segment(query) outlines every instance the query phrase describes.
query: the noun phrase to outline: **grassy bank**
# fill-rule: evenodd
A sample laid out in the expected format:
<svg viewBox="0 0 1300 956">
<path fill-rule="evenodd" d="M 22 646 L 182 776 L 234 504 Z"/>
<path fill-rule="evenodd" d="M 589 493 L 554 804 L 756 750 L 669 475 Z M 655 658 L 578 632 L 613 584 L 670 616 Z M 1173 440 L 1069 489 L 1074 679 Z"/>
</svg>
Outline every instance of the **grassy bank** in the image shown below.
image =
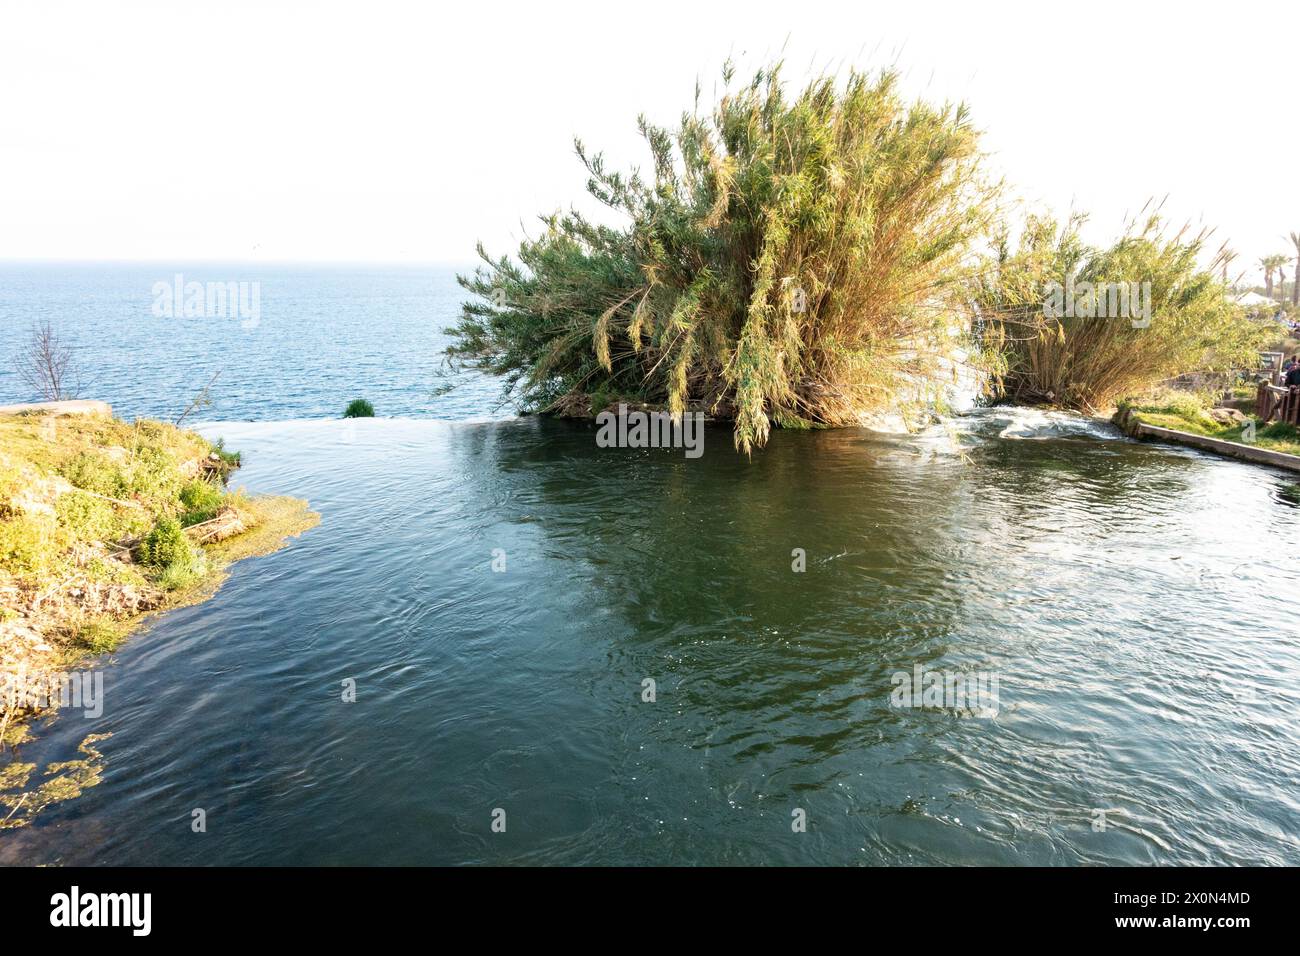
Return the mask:
<svg viewBox="0 0 1300 956">
<path fill-rule="evenodd" d="M 115 648 L 145 615 L 207 598 L 222 583 L 227 566 L 243 557 L 272 551 L 320 520 L 302 500 L 251 496 L 226 489 L 226 477 L 239 463 L 238 457 L 194 433 L 152 420 L 129 423 L 106 416 L 0 415 L 0 680 L 10 692 L 16 676 L 29 688 Z M 0 704 L 0 748 L 25 740 L 29 716 L 40 710 L 5 693 Z"/>
<path fill-rule="evenodd" d="M 1209 403 L 1200 397 L 1187 393 L 1165 392 L 1138 399 L 1125 399 L 1119 403 L 1119 410 L 1128 410 L 1142 423 L 1228 441 L 1248 444 L 1268 450 L 1300 456 L 1300 432 L 1293 426 L 1277 422 L 1256 429 L 1254 440 L 1246 442 L 1243 438 L 1243 431 L 1247 426 L 1245 422 L 1226 423 L 1218 421 L 1211 415 Z"/>
</svg>

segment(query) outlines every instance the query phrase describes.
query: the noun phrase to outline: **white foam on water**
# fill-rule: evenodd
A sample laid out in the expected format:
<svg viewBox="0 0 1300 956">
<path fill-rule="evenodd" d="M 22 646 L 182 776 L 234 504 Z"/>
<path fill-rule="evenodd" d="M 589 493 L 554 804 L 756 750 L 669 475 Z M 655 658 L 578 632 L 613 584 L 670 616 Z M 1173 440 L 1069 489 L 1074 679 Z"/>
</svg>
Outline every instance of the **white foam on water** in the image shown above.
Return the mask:
<svg viewBox="0 0 1300 956">
<path fill-rule="evenodd" d="M 1007 440 L 1046 440 L 1081 437 L 1104 439 L 1115 439 L 1119 433 L 1106 419 L 1087 416 L 1079 413 L 1022 406 L 994 406 L 986 408 L 975 409 L 953 421 L 966 424 L 966 430 L 1002 425 L 997 437 Z"/>
</svg>

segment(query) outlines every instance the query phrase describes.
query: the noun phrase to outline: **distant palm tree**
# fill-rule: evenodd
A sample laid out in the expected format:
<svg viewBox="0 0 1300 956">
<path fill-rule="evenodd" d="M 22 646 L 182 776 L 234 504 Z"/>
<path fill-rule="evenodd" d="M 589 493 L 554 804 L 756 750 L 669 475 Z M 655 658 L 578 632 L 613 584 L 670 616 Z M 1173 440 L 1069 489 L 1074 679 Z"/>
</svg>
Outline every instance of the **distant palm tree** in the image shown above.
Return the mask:
<svg viewBox="0 0 1300 956">
<path fill-rule="evenodd" d="M 1276 269 L 1281 275 L 1281 269 L 1291 258 L 1287 256 L 1275 254 L 1262 258 L 1259 263 L 1264 270 L 1265 278 L 1265 295 L 1273 299 L 1273 274 Z"/>
<path fill-rule="evenodd" d="M 1292 262 L 1292 256 L 1279 254 L 1270 257 L 1274 262 L 1277 273 L 1277 277 L 1275 290 L 1278 300 L 1285 302 L 1287 294 L 1286 285 L 1285 267 Z"/>
<path fill-rule="evenodd" d="M 1291 299 L 1293 306 L 1300 306 L 1300 233 L 1294 232 L 1290 232 L 1289 237 L 1296 249 L 1295 264 L 1295 271 L 1294 275 Z"/>
</svg>

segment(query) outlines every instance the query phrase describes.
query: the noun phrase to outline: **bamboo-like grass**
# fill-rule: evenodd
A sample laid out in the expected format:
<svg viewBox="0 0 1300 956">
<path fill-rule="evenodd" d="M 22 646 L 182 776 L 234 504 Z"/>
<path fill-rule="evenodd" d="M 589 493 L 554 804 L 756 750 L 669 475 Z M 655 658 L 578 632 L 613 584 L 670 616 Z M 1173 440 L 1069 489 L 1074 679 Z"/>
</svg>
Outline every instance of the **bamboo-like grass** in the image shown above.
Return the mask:
<svg viewBox="0 0 1300 956">
<path fill-rule="evenodd" d="M 528 406 L 543 409 L 578 404 L 574 396 L 629 397 L 666 406 L 673 413 L 699 409 L 734 420 L 735 444 L 745 452 L 765 443 L 773 422 L 789 427 L 856 424 L 864 412 L 889 407 L 943 373 L 936 356 L 955 347 L 974 273 L 972 248 L 992 224 L 994 189 L 982 178 L 977 132 L 964 106 L 903 102 L 893 72 L 817 78 L 791 99 L 785 93 L 778 64 L 734 91 L 732 67 L 724 68 L 725 95 L 707 116 L 696 106 L 673 132 L 639 120 L 654 163 L 650 174 L 613 172 L 577 143 L 592 196 L 628 219 L 623 229 L 595 224 L 576 211 L 545 217 L 545 234 L 521 244 L 517 262 L 489 259 L 461 283 L 477 297 L 465 306 L 449 354 L 468 364 L 506 377 L 506 387 Z"/>
<path fill-rule="evenodd" d="M 696 105 L 672 131 L 639 120 L 653 163 L 648 174 L 613 172 L 578 142 L 591 196 L 623 217 L 623 226 L 598 225 L 576 211 L 548 216 L 541 236 L 522 242 L 516 260 L 489 258 L 461 284 L 474 295 L 454 329 L 453 359 L 505 377 L 506 393 L 531 410 L 597 411 L 619 399 L 733 418 L 735 443 L 745 453 L 764 444 L 772 427 L 857 425 L 865 414 L 941 397 L 940 382 L 959 358 L 989 373 L 993 393 L 1019 400 L 1096 411 L 1184 372 L 1249 366 L 1263 334 L 1226 299 L 1226 286 L 1215 274 L 1229 256 L 1225 248 L 1202 263 L 1209 234 L 1167 233 L 1157 213 L 1143 213 L 1111 247 L 1090 248 L 1079 237 L 1080 219 L 1028 218 L 1014 253 L 997 206 L 998 188 L 983 175 L 977 135 L 964 106 L 903 101 L 893 72 L 816 78 L 792 98 L 786 94 L 777 64 L 736 89 L 732 67 L 723 69 L 724 95 L 707 115 Z M 1123 319 L 1043 314 L 1046 285 L 1068 277 L 1084 283 L 1150 283 L 1152 321 L 1138 328 Z M 995 253 L 981 258 L 973 249 L 992 234 Z"/>
<path fill-rule="evenodd" d="M 1206 258 L 1207 231 L 1190 234 L 1186 227 L 1170 235 L 1157 211 L 1143 210 L 1113 245 L 1103 248 L 1089 247 L 1079 236 L 1084 217 L 1077 214 L 1060 223 L 1043 216 L 1029 216 L 1014 253 L 1003 233 L 982 274 L 975 298 L 980 315 L 977 325 L 987 351 L 1000 356 L 1001 368 L 995 390 L 1017 401 L 1045 403 L 1092 412 L 1104 411 L 1124 397 L 1141 395 L 1162 382 L 1192 371 L 1221 371 L 1253 367 L 1268 330 L 1248 320 L 1227 295 L 1228 288 L 1217 273 L 1230 253 L 1224 247 Z M 1068 276 L 1076 286 L 1150 283 L 1150 316 L 1064 315 L 1047 307 L 1049 284 L 1064 285 Z"/>
</svg>

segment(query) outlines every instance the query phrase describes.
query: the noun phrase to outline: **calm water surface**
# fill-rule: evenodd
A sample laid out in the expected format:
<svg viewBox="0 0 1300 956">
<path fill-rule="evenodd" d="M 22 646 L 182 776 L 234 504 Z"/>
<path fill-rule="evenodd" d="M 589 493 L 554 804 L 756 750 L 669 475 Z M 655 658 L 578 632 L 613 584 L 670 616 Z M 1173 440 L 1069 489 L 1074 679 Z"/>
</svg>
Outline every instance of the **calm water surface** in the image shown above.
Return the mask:
<svg viewBox="0 0 1300 956">
<path fill-rule="evenodd" d="M 324 520 L 283 552 L 239 564 L 214 600 L 156 619 L 108 664 L 106 713 L 95 721 L 65 711 L 23 757 L 66 760 L 86 732 L 106 732 L 104 782 L 22 830 L 0 833 L 0 862 L 55 864 L 815 863 L 820 864 L 1300 864 L 1300 559 L 1300 487 L 1294 477 L 1179 450 L 1132 443 L 1090 423 L 1015 410 L 987 412 L 958 422 L 964 458 L 943 432 L 900 440 L 855 431 L 780 433 L 750 462 L 732 453 L 727 431 L 709 431 L 703 456 L 596 448 L 591 427 L 560 422 L 297 421 L 209 426 L 246 455 L 239 480 L 258 490 L 307 496 Z M 891 675 L 915 666 L 1000 675 L 1000 710 L 992 719 L 890 707 Z M 192 809 L 207 810 L 207 833 L 191 832 Z M 808 832 L 791 832 L 792 809 L 807 811 Z M 490 832 L 493 808 L 507 811 L 507 832 Z M 791 572 L 793 548 L 806 549 L 807 572 Z M 357 681 L 356 703 L 339 699 L 347 678 Z M 657 700 L 641 701 L 644 679 L 657 681 Z M 493 549 L 505 552 L 506 571 L 492 571 Z"/>
</svg>

